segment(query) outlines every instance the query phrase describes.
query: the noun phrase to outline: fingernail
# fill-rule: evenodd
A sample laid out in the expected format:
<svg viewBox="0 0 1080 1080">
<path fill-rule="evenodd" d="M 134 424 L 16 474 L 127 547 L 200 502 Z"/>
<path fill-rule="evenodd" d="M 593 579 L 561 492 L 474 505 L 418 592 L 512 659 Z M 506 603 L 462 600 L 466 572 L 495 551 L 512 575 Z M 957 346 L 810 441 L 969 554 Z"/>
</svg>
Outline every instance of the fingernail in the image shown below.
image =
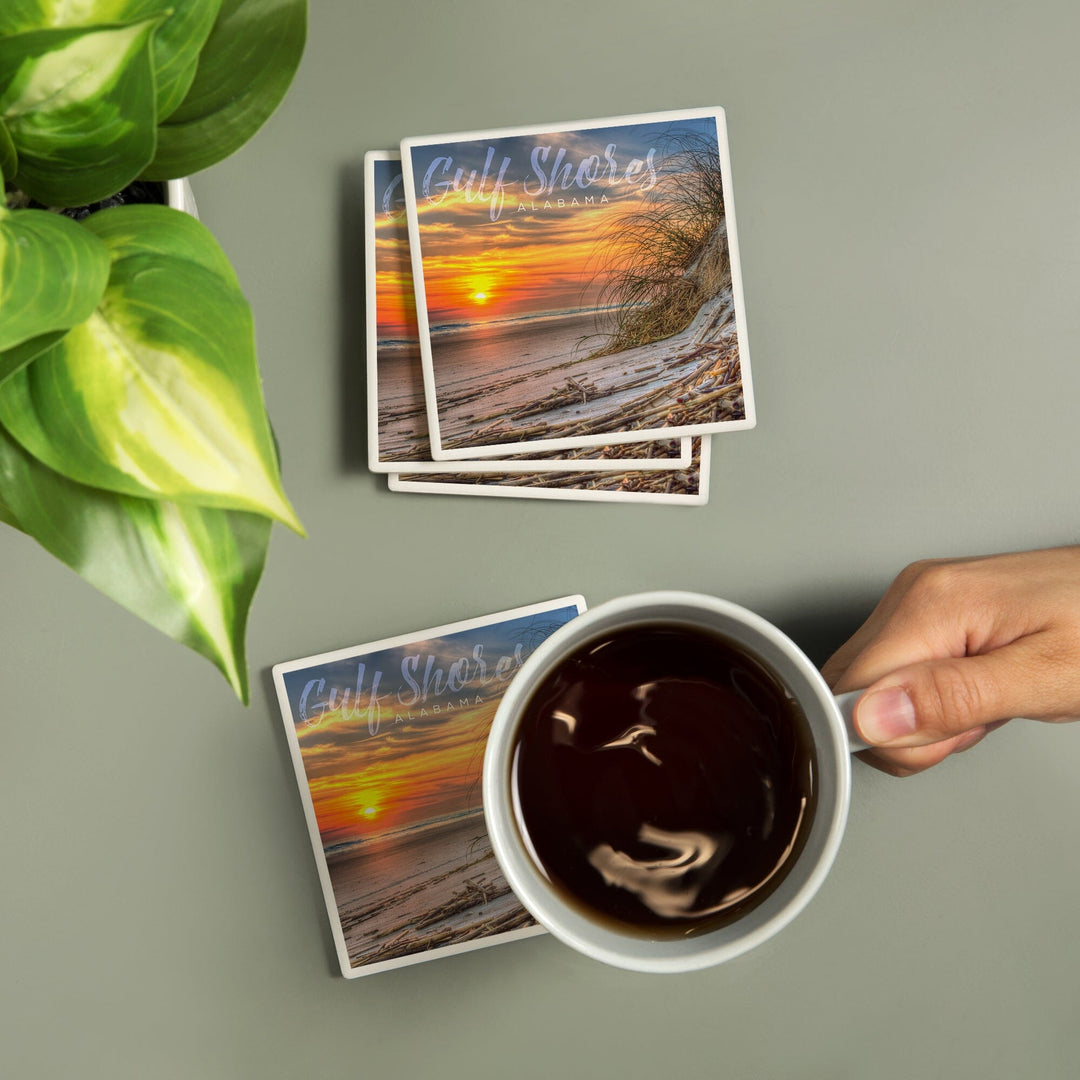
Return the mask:
<svg viewBox="0 0 1080 1080">
<path fill-rule="evenodd" d="M 859 701 L 857 711 L 857 725 L 864 739 L 870 743 L 887 743 L 911 734 L 916 730 L 916 716 L 912 701 L 903 687 L 895 686 L 873 692 Z"/>
</svg>

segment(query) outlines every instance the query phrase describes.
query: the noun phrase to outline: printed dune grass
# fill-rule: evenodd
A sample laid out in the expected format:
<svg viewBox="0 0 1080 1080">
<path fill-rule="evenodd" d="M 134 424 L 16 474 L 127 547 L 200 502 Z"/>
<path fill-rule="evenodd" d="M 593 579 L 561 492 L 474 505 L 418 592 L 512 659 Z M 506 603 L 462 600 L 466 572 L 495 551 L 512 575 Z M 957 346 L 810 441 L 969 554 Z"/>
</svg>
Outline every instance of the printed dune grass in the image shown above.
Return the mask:
<svg viewBox="0 0 1080 1080">
<path fill-rule="evenodd" d="M 704 304 L 731 284 L 721 167 L 716 145 L 696 137 L 683 137 L 648 204 L 622 217 L 599 247 L 595 262 L 602 265 L 605 278 L 599 293 L 599 308 L 612 310 L 614 325 L 606 334 L 607 341 L 590 354 L 595 357 L 621 352 L 669 338 L 687 329 Z"/>
</svg>

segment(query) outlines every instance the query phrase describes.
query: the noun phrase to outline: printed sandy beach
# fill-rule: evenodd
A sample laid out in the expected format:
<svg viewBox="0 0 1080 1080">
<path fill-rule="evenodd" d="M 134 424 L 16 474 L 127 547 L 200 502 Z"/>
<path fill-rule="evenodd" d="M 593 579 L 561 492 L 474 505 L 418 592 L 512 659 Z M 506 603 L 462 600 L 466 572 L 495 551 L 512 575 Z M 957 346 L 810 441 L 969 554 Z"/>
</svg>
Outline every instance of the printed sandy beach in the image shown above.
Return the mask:
<svg viewBox="0 0 1080 1080">
<path fill-rule="evenodd" d="M 380 457 L 389 472 L 393 466 L 405 468 L 431 462 L 430 444 L 428 439 L 419 347 L 403 345 L 380 352 L 378 411 Z M 502 455 L 499 460 L 534 464 L 538 471 L 558 471 L 558 463 L 579 462 L 584 469 L 612 468 L 612 460 L 632 458 L 642 467 L 648 461 L 650 468 L 671 468 L 664 463 L 682 456 L 682 440 L 662 438 L 600 446 L 590 446 Z M 589 390 L 577 385 L 572 376 L 564 376 L 564 396 L 585 398 Z M 454 462 L 452 468 L 460 468 L 462 463 Z M 452 467 L 443 461 L 441 468 Z M 698 396 L 700 392 L 693 391 L 690 396 Z"/>
<path fill-rule="evenodd" d="M 480 813 L 461 820 L 454 820 L 419 832 L 362 844 L 356 853 L 327 860 L 350 962 L 354 966 L 376 963 L 535 925 L 501 876 Z"/>
<path fill-rule="evenodd" d="M 597 317 L 574 315 L 510 325 L 478 328 L 437 344 L 441 374 L 440 417 L 443 448 L 451 449 L 495 444 L 544 443 L 607 439 L 613 444 L 641 438 L 641 433 L 673 428 L 672 434 L 746 419 L 744 394 L 730 288 L 704 305 L 691 325 L 678 336 L 616 352 L 597 355 L 581 344 Z"/>
</svg>

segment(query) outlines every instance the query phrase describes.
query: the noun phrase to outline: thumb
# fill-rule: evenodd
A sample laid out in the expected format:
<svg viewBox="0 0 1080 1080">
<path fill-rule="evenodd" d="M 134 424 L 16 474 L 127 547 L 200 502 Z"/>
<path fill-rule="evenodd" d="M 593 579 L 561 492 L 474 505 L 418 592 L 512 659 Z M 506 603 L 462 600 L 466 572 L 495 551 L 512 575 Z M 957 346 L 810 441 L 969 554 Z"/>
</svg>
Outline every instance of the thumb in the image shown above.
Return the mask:
<svg viewBox="0 0 1080 1080">
<path fill-rule="evenodd" d="M 1034 634 L 987 654 L 927 661 L 902 668 L 870 685 L 855 705 L 854 722 L 859 734 L 868 744 L 895 747 L 918 746 L 940 741 L 1019 714 L 1040 715 L 1030 711 L 1046 681 L 1041 677 L 1047 664 Z"/>
</svg>

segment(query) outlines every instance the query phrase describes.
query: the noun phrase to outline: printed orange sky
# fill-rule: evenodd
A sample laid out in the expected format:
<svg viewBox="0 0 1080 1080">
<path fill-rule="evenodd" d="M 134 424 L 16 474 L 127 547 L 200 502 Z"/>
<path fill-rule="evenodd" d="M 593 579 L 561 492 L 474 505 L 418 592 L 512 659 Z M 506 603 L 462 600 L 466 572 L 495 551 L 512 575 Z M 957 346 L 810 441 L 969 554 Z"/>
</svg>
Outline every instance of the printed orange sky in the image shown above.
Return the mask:
<svg viewBox="0 0 1080 1080">
<path fill-rule="evenodd" d="M 531 213 L 528 223 L 512 212 L 496 223 L 487 222 L 461 194 L 454 193 L 436 207 L 418 209 L 423 248 L 425 298 L 431 323 L 454 322 L 587 307 L 595 303 L 604 276 L 594 276 L 598 241 L 617 232 L 617 217 L 640 207 L 640 200 L 563 207 Z M 607 249 L 612 258 L 619 258 L 617 243 Z M 474 228 L 466 228 L 466 222 L 476 223 Z"/>
<path fill-rule="evenodd" d="M 451 194 L 437 207 L 421 209 L 421 228 L 425 237 L 424 260 L 427 309 L 432 323 L 465 321 L 587 306 L 594 303 L 604 277 L 591 280 L 598 237 L 617 230 L 617 217 L 636 208 L 637 200 L 586 206 L 553 207 L 543 219 L 533 220 L 527 228 L 512 217 L 493 226 L 483 221 L 484 229 L 466 249 L 452 236 L 455 223 L 476 219 L 476 210 L 463 195 Z M 415 341 L 419 339 L 407 223 L 403 209 L 392 214 L 376 213 L 375 230 L 377 333 L 380 340 Z M 387 165 L 400 173 L 400 165 L 389 161 Z"/>
<path fill-rule="evenodd" d="M 718 144 L 716 119 L 711 116 L 668 116 L 551 133 L 466 137 L 459 141 L 413 144 L 408 150 L 423 272 L 423 285 L 429 324 L 477 321 L 593 307 L 604 281 L 602 268 L 621 262 L 619 218 L 640 211 L 661 194 L 665 173 L 680 168 L 680 151 L 690 138 Z"/>
<path fill-rule="evenodd" d="M 284 674 L 297 739 L 324 849 L 330 849 L 482 808 L 480 785 L 485 740 L 501 696 L 520 662 L 551 632 L 578 613 L 576 607 L 559 607 L 429 639 L 418 640 L 292 671 Z M 378 708 L 371 708 L 374 693 Z"/>
<path fill-rule="evenodd" d="M 342 718 L 341 709 L 325 715 L 317 733 L 301 735 L 302 753 L 320 833 L 325 846 L 370 837 L 469 810 L 481 810 L 480 781 L 485 738 L 498 703 L 497 698 L 467 708 L 457 707 L 455 694 L 453 711 L 445 711 L 449 701 L 444 701 L 438 714 L 433 713 L 419 722 L 395 725 L 366 741 L 363 754 L 357 754 L 356 720 Z"/>
<path fill-rule="evenodd" d="M 418 333 L 405 205 L 401 193 L 401 166 L 399 161 L 377 160 L 372 163 L 375 203 L 374 232 L 377 335 L 379 339 L 414 342 L 418 340 Z"/>
</svg>

